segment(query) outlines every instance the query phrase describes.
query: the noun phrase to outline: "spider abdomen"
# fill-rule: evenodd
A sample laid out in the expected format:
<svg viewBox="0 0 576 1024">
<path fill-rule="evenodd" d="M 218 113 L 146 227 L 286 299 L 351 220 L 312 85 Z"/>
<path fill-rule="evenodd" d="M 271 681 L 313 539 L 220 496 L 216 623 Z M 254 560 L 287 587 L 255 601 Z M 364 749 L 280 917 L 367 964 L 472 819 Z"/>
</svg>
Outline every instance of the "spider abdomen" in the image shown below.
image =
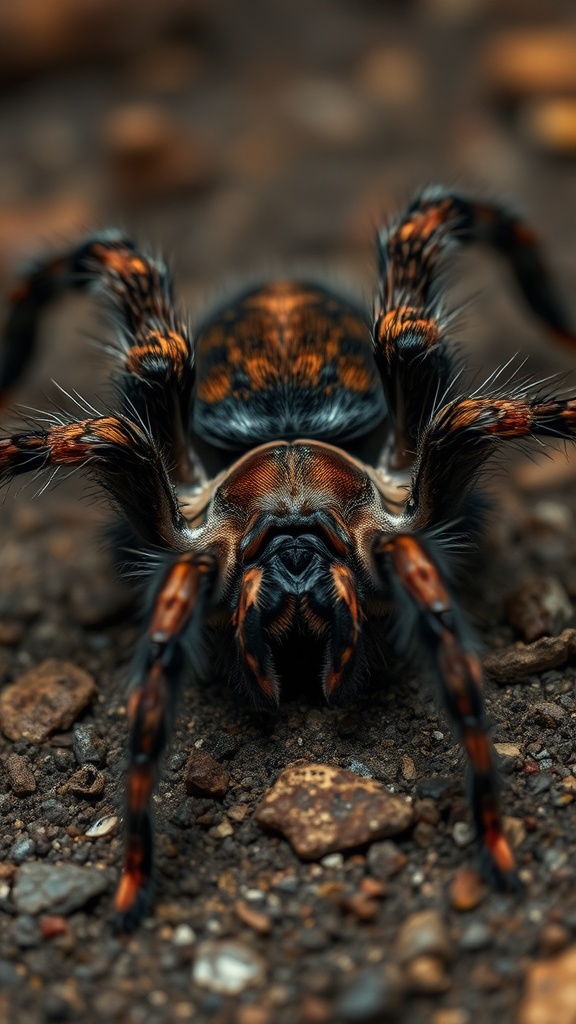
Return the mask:
<svg viewBox="0 0 576 1024">
<path fill-rule="evenodd" d="M 301 436 L 340 442 L 364 435 L 384 418 L 386 406 L 372 352 L 371 334 L 364 313 L 353 304 L 319 286 L 279 280 L 245 293 L 208 318 L 198 331 L 195 349 L 197 382 L 193 418 L 193 430 L 206 441 L 226 449 L 248 448 L 273 439 L 290 440 Z"/>
</svg>

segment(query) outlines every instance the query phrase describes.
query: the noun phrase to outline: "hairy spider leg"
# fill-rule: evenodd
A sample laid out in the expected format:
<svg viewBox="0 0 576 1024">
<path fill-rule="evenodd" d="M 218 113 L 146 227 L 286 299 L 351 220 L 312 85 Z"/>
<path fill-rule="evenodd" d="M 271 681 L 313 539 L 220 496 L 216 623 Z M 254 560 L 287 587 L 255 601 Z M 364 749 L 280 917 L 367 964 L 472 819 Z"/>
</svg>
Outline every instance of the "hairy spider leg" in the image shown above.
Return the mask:
<svg viewBox="0 0 576 1024">
<path fill-rule="evenodd" d="M 34 262 L 12 291 L 10 312 L 0 353 L 0 404 L 5 404 L 8 392 L 23 372 L 34 350 L 39 318 L 45 306 L 65 290 L 88 290 L 99 294 L 109 303 L 117 331 L 114 351 L 120 371 L 116 381 L 122 412 L 148 426 L 170 463 L 176 465 L 186 479 L 187 439 L 194 374 L 193 349 L 187 330 L 174 312 L 171 277 L 164 261 L 140 252 L 129 238 L 116 231 L 104 231 L 85 240 L 66 254 Z"/>
<path fill-rule="evenodd" d="M 507 259 L 529 306 L 563 342 L 575 346 L 576 337 L 542 258 L 536 235 L 526 224 L 503 205 L 478 201 L 432 186 L 417 195 L 404 214 L 379 231 L 378 248 L 380 290 L 377 302 L 374 332 L 375 356 L 392 416 L 393 434 L 387 459 L 391 469 L 402 469 L 412 464 L 416 437 L 421 427 L 432 414 L 436 403 L 446 392 L 455 376 L 455 360 L 446 343 L 446 328 L 449 321 L 442 303 L 442 274 L 447 256 L 468 243 L 488 243 Z"/>
<path fill-rule="evenodd" d="M 70 422 L 18 433 L 0 440 L 0 485 L 16 476 L 33 471 L 37 474 L 54 467 L 53 473 L 60 467 L 85 467 L 105 489 L 114 504 L 126 517 L 137 535 L 149 544 L 175 551 L 190 549 L 190 530 L 180 510 L 178 499 L 170 478 L 164 458 L 155 440 L 142 426 L 121 415 Z"/>
<path fill-rule="evenodd" d="M 129 761 L 127 784 L 127 833 L 124 866 L 115 897 L 115 928 L 120 931 L 132 929 L 151 908 L 153 853 L 151 798 L 158 771 L 158 761 L 166 743 L 172 708 L 185 661 L 182 649 L 182 639 L 185 632 L 188 643 L 195 638 L 189 635 L 201 624 L 203 610 L 215 575 L 216 561 L 210 553 L 195 554 L 189 553 L 180 557 L 170 566 L 154 598 L 139 672 L 128 698 L 128 717 L 130 722 Z"/>
<path fill-rule="evenodd" d="M 544 436 L 568 439 L 576 437 L 576 399 L 525 393 L 516 397 L 467 397 L 447 403 L 433 416 L 419 439 L 411 492 L 412 520 L 414 528 L 433 527 L 457 518 L 465 500 L 476 482 L 486 461 L 499 450 L 498 441 Z"/>
<path fill-rule="evenodd" d="M 438 567 L 418 536 L 406 535 L 379 537 L 374 546 L 375 557 L 384 575 L 400 588 L 412 607 L 407 611 L 417 611 L 417 628 L 427 648 L 433 655 L 437 676 L 447 708 L 455 724 L 468 758 L 471 771 L 471 800 L 473 815 L 486 869 L 496 883 L 505 888 L 515 888 L 518 883 L 513 853 L 503 831 L 494 758 L 482 697 L 482 674 L 478 658 L 465 639 L 458 610 Z M 403 614 L 405 602 L 400 601 L 399 614 Z"/>
</svg>

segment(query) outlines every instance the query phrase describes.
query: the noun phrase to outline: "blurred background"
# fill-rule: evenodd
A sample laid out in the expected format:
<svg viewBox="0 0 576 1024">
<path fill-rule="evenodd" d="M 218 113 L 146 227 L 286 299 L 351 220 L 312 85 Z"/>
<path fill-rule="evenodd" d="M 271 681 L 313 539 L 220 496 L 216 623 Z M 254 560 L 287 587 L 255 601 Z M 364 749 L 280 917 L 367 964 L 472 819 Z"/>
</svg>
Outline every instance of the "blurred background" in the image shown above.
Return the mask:
<svg viewBox="0 0 576 1024">
<path fill-rule="evenodd" d="M 537 228 L 568 298 L 576 275 L 576 16 L 572 0 L 289 0 L 161 0 L 24 0 L 0 5 L 0 285 L 5 293 L 23 259 L 96 227 L 118 223 L 172 259 L 180 298 L 194 311 L 217 285 L 255 270 L 310 262 L 335 268 L 370 292 L 373 286 L 373 231 L 378 219 L 395 211 L 418 186 L 437 180 L 511 200 Z M 482 336 L 488 361 L 502 358 L 502 343 L 545 360 L 542 332 L 518 307 L 500 264 L 466 254 L 461 296 L 483 295 L 470 315 L 470 343 Z M 45 350 L 25 388 L 28 399 L 35 384 L 55 376 L 63 383 L 97 385 L 100 357 L 77 340 L 83 313 L 66 311 L 49 324 L 50 351 Z M 69 345 L 74 345 L 76 369 L 70 366 Z M 553 357 L 558 366 L 571 365 L 561 354 Z"/>
</svg>

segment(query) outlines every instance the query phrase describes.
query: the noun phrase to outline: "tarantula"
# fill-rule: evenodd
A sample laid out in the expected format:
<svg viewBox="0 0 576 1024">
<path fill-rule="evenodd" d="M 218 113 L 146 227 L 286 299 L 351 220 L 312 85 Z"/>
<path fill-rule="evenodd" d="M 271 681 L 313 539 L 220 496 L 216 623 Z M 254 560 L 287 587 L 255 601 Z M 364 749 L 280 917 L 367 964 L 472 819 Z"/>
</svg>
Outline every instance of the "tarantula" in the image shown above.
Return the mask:
<svg viewBox="0 0 576 1024">
<path fill-rule="evenodd" d="M 129 238 L 113 230 L 94 235 L 63 255 L 33 264 L 14 291 L 0 365 L 0 394 L 4 397 L 32 354 L 38 316 L 54 295 L 68 288 L 95 290 L 113 309 L 117 330 L 116 413 L 68 417 L 0 439 L 0 480 L 57 466 L 84 466 L 104 489 L 143 551 L 164 552 L 129 695 L 130 728 L 125 862 L 115 899 L 118 928 L 133 928 L 150 904 L 153 855 L 151 797 L 167 736 L 172 700 L 182 676 L 206 674 L 201 648 L 224 651 L 230 675 L 256 703 L 274 706 L 304 650 L 332 706 L 351 700 L 375 661 L 375 639 L 400 631 L 408 647 L 426 652 L 469 760 L 473 816 L 483 857 L 497 884 L 515 885 L 515 860 L 503 832 L 494 761 L 482 699 L 480 663 L 453 590 L 455 538 L 478 527 L 479 505 L 472 497 L 480 472 L 501 439 L 547 435 L 568 439 L 576 434 L 576 401 L 522 386 L 460 393 L 454 352 L 447 341 L 440 273 L 448 256 L 470 241 L 488 242 L 508 259 L 530 307 L 559 335 L 574 342 L 531 231 L 506 208 L 432 187 L 417 195 L 402 215 L 380 230 L 377 240 L 379 287 L 372 319 L 361 306 L 322 285 L 306 280 L 275 280 L 245 290 L 212 312 L 191 335 L 174 310 L 171 280 L 164 262 L 139 251 Z M 380 456 L 371 466 L 358 457 L 379 430 L 382 437 Z M 222 469 L 210 478 L 205 469 L 219 452 Z"/>
</svg>

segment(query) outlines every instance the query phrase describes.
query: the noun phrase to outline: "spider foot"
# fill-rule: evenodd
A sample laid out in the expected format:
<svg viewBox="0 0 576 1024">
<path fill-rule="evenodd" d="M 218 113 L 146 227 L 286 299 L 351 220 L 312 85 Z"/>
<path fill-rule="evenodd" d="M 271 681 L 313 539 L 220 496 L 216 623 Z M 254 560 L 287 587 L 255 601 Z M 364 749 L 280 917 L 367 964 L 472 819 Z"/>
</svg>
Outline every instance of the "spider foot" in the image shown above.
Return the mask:
<svg viewBox="0 0 576 1024">
<path fill-rule="evenodd" d="M 145 917 L 151 913 L 153 902 L 153 894 L 154 886 L 151 878 L 124 870 L 115 897 L 115 913 L 112 919 L 112 926 L 115 934 L 127 933 L 133 931 Z"/>
<path fill-rule="evenodd" d="M 502 833 L 496 838 L 490 841 L 486 840 L 482 843 L 480 855 L 482 872 L 490 886 L 500 892 L 517 893 L 521 892 L 523 888 L 518 872 L 514 856 L 508 842 Z"/>
</svg>

